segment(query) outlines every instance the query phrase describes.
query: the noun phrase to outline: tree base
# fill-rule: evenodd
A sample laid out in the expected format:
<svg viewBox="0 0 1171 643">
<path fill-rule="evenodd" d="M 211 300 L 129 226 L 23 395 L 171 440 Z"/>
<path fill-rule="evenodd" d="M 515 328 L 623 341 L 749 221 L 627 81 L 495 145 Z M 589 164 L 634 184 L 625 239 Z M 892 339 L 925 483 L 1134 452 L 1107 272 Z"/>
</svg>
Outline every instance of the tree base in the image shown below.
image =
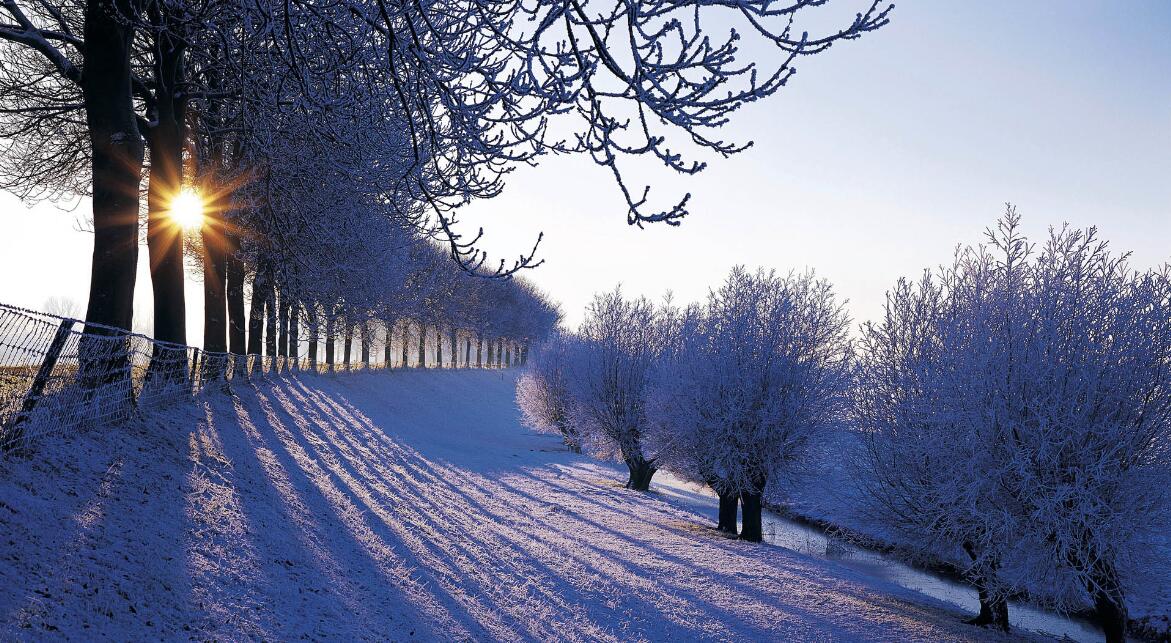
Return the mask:
<svg viewBox="0 0 1171 643">
<path fill-rule="evenodd" d="M 750 542 L 762 542 L 762 517 L 761 494 L 745 492 L 740 494 L 742 509 L 742 525 L 739 539 Z"/>
<path fill-rule="evenodd" d="M 639 458 L 639 459 L 626 461 L 630 474 L 625 487 L 632 490 L 641 491 L 648 491 L 652 477 L 657 470 L 653 467 L 649 461 Z"/>
<path fill-rule="evenodd" d="M 737 536 L 738 527 L 737 522 L 737 515 L 739 500 L 738 494 L 720 494 L 719 499 L 718 530 L 722 533 L 731 536 Z"/>
</svg>

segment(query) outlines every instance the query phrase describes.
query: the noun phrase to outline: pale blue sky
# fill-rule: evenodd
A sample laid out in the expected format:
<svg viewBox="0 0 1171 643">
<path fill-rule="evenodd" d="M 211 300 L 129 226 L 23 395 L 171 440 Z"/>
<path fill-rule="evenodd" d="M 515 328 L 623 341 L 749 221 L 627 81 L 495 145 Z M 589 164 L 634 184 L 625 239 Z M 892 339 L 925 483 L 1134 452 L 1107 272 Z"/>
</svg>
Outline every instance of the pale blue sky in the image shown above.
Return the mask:
<svg viewBox="0 0 1171 643">
<path fill-rule="evenodd" d="M 624 208 L 606 173 L 581 159 L 555 159 L 535 169 L 518 169 L 503 197 L 471 206 L 462 215 L 467 226 L 485 226 L 487 249 L 510 256 L 528 249 L 538 230 L 547 233 L 540 254 L 547 262 L 528 276 L 563 302 L 572 325 L 591 295 L 622 281 L 627 291 L 658 297 L 669 288 L 681 299 L 699 299 L 736 263 L 787 270 L 811 267 L 834 282 L 858 322 L 879 315 L 885 290 L 898 278 L 947 261 L 957 243 L 975 242 L 1011 200 L 1025 217 L 1026 230 L 1039 239 L 1050 224 L 1096 225 L 1116 249 L 1133 250 L 1133 264 L 1141 269 L 1171 260 L 1171 2 L 1167 0 L 970 2 L 913 0 L 899 3 L 891 24 L 877 33 L 801 63 L 798 75 L 777 97 L 745 110 L 729 129 L 728 137 L 757 141 L 753 149 L 684 181 L 650 173 L 664 202 L 684 190 L 693 191 L 692 215 L 679 229 L 626 227 Z M 29 211 L 7 194 L 0 195 L 0 301 L 38 307 L 51 294 L 83 300 L 88 286 L 89 236 L 72 230 L 74 216 L 41 206 Z M 201 338 L 199 289 L 189 288 L 190 339 Z M 149 310 L 149 284 L 140 276 L 138 309 Z"/>
</svg>

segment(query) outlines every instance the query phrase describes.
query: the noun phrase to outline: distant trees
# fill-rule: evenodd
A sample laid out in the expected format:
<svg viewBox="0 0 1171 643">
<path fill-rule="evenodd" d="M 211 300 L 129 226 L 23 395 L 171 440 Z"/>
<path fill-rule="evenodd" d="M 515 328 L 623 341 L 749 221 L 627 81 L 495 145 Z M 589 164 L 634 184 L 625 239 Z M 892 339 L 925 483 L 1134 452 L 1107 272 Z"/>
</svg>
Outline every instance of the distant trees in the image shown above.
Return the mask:
<svg viewBox="0 0 1171 643">
<path fill-rule="evenodd" d="M 662 466 L 686 480 L 708 485 L 721 497 L 720 530 L 736 533 L 736 497 L 740 498 L 743 509 L 742 540 L 761 541 L 761 498 L 767 484 L 797 472 L 811 445 L 841 424 L 848 409 L 850 350 L 848 318 L 827 281 L 816 279 L 812 273 L 792 274 L 782 277 L 762 269 L 752 272 L 737 266 L 718 290 L 711 291 L 706 305 L 682 319 L 678 346 L 656 371 L 651 418 Z"/>
<path fill-rule="evenodd" d="M 74 300 L 68 297 L 62 296 L 51 296 L 46 299 L 42 307 L 43 311 L 52 315 L 76 319 L 80 317 L 84 312 L 79 304 Z"/>
<path fill-rule="evenodd" d="M 1111 253 L 1093 230 L 1056 229 L 1038 252 L 1019 232 L 1019 216 L 1011 208 L 983 246 L 960 250 L 953 265 L 913 283 L 902 280 L 889 295 L 884 320 L 866 326 L 856 408 L 860 425 L 867 433 L 867 479 L 889 525 L 928 547 L 960 547 L 971 558 L 969 573 L 980 591 L 981 611 L 975 622 L 1008 628 L 1007 595 L 1023 589 L 1071 608 L 1088 596 L 1110 641 L 1124 641 L 1127 613 L 1120 568 L 1141 569 L 1144 536 L 1159 528 L 1155 518 L 1166 510 L 1164 489 L 1171 463 L 1171 289 L 1168 270 L 1132 273 L 1125 256 Z"/>
</svg>

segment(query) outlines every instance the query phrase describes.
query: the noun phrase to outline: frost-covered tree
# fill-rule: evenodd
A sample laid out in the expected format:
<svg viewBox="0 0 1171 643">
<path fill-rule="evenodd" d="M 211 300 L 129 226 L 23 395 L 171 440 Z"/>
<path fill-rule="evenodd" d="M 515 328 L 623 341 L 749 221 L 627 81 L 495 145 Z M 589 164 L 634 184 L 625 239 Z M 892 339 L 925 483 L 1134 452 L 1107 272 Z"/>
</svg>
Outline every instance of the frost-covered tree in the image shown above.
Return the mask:
<svg viewBox="0 0 1171 643">
<path fill-rule="evenodd" d="M 570 422 L 580 432 L 588 449 L 603 457 L 615 457 L 625 463 L 629 470 L 628 488 L 646 491 L 658 466 L 654 453 L 648 452 L 644 438 L 647 427 L 647 395 L 653 366 L 661 351 L 663 336 L 659 313 L 647 298 L 625 299 L 619 287 L 608 293 L 596 295 L 589 306 L 569 355 Z"/>
<path fill-rule="evenodd" d="M 1019 233 L 1019 217 L 1011 207 L 996 229 L 988 232 L 988 246 L 961 250 L 952 266 L 913 284 L 903 280 L 889 295 L 884 320 L 866 327 L 862 344 L 866 357 L 857 391 L 859 420 L 870 436 L 866 463 L 873 493 L 890 526 L 932 549 L 961 548 L 971 559 L 969 572 L 981 595 L 981 612 L 974 622 L 1008 627 L 1006 596 L 1021 589 L 1065 609 L 1091 603 L 1110 641 L 1122 641 L 1127 627 L 1123 570 L 1141 574 L 1145 538 L 1158 528 L 1157 517 L 1167 510 L 1165 487 L 1171 479 L 1171 298 L 1168 269 L 1137 274 L 1091 230 L 1055 229 L 1039 252 Z"/>
<path fill-rule="evenodd" d="M 571 336 L 555 334 L 541 345 L 518 379 L 516 391 L 517 404 L 521 409 L 525 424 L 541 432 L 558 434 L 571 452 L 578 453 L 582 451 L 581 437 L 574 425 L 570 422 L 569 409 L 571 402 L 566 370 L 568 357 L 572 353 L 574 340 Z"/>
<path fill-rule="evenodd" d="M 962 301 L 962 288 L 969 287 L 968 293 L 984 291 L 990 278 L 987 258 L 976 259 L 970 253 L 937 277 L 928 274 L 915 283 L 902 279 L 888 295 L 883 321 L 864 326 L 861 363 L 855 404 L 859 425 L 867 437 L 862 467 L 869 494 L 876 500 L 875 518 L 926 553 L 949 552 L 958 545 L 972 559 L 967 574 L 980 593 L 980 615 L 972 622 L 1008 629 L 1007 594 L 1011 591 L 998 577 L 1010 528 L 998 520 L 995 506 L 1000 470 L 985 433 L 987 422 L 972 426 L 966 418 L 941 412 L 950 388 L 961 387 L 962 377 L 943 382 L 935 374 L 937 363 L 958 347 L 954 335 L 946 345 L 943 335 L 947 326 L 974 320 Z M 973 368 L 988 367 L 987 359 L 971 363 Z"/>
<path fill-rule="evenodd" d="M 848 410 L 848 387 L 851 346 L 848 337 L 849 319 L 829 283 L 808 272 L 783 276 L 762 269 L 752 272 L 736 266 L 720 288 L 711 292 L 706 304 L 695 316 L 685 315 L 677 347 L 657 370 L 650 415 L 663 466 L 686 479 L 708 485 L 721 497 L 720 528 L 735 533 L 737 496 L 743 507 L 742 540 L 761 540 L 761 498 L 766 486 L 796 475 L 809 451 L 827 431 L 840 426 Z"/>
</svg>

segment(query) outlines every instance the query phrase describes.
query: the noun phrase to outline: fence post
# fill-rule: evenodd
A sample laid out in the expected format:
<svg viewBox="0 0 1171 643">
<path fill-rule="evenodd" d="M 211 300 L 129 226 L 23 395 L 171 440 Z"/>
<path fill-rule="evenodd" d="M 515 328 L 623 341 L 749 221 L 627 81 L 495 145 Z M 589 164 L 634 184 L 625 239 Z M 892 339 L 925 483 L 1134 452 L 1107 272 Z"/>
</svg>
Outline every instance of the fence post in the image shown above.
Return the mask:
<svg viewBox="0 0 1171 643">
<path fill-rule="evenodd" d="M 75 320 L 62 318 L 43 361 L 22 403 L 20 411 L 10 424 L 2 433 L 2 441 L 0 445 L 5 451 L 13 449 L 19 441 L 21 436 L 20 425 L 24 423 L 35 408 L 40 399 L 72 329 Z"/>
<path fill-rule="evenodd" d="M 196 394 L 202 386 L 203 369 L 200 368 L 200 347 L 192 347 L 192 361 L 189 376 L 189 380 L 192 385 L 192 395 Z"/>
<path fill-rule="evenodd" d="M 237 370 L 238 366 L 237 355 L 233 353 L 228 353 L 224 365 L 224 392 L 231 392 L 231 384 L 235 379 L 237 375 Z"/>
</svg>

